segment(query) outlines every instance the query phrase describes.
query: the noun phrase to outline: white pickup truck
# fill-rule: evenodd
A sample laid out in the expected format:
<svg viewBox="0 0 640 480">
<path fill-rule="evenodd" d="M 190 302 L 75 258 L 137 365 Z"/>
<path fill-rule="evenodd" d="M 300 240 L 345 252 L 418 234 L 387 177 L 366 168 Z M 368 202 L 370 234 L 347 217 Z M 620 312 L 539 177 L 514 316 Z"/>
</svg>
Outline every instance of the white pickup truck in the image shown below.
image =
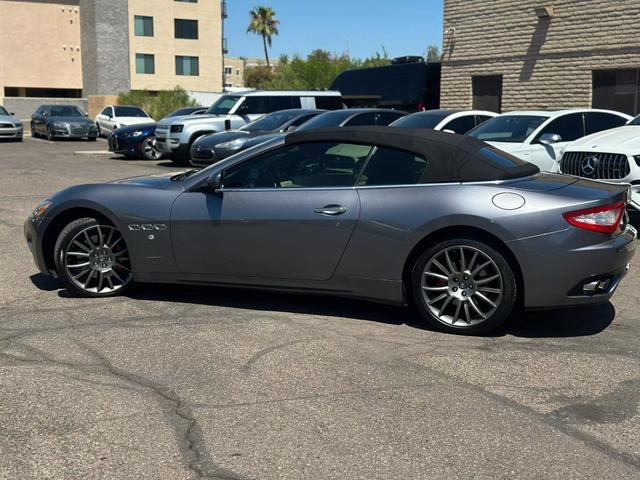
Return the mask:
<svg viewBox="0 0 640 480">
<path fill-rule="evenodd" d="M 268 113 L 276 111 L 295 108 L 336 110 L 344 108 L 340 92 L 331 91 L 248 91 L 222 95 L 203 115 L 165 118 L 158 123 L 155 134 L 159 150 L 177 164 L 182 165 L 188 164 L 190 147 L 195 140 L 203 135 L 231 129 L 236 129 Z"/>
</svg>

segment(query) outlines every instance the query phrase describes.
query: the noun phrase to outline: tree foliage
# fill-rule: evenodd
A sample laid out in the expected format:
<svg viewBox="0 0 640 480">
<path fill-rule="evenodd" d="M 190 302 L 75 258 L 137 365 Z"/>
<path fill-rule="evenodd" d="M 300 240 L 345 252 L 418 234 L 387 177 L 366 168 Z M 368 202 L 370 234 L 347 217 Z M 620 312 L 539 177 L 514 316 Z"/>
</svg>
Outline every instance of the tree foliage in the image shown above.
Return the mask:
<svg viewBox="0 0 640 480">
<path fill-rule="evenodd" d="M 304 59 L 296 54 L 290 58 L 285 55 L 280 56 L 278 66 L 273 68 L 260 66 L 245 70 L 245 85 L 251 88 L 271 90 L 324 90 L 328 89 L 337 75 L 346 70 L 358 68 L 388 65 L 390 60 L 384 50 L 382 55 L 378 53 L 364 60 L 351 58 L 347 55 L 336 55 L 324 50 L 318 49 L 313 51 Z"/>
<path fill-rule="evenodd" d="M 427 47 L 427 51 L 426 60 L 430 62 L 440 62 L 441 60 L 441 55 L 440 48 L 436 45 L 430 45 Z"/>
<path fill-rule="evenodd" d="M 155 94 L 145 90 L 133 90 L 128 92 L 122 93 L 118 96 L 117 103 L 121 105 L 136 105 L 141 107 L 153 118 L 158 120 L 175 110 L 182 107 L 192 106 L 196 106 L 197 102 L 191 98 L 185 90 L 178 86 L 172 90 L 160 91 Z"/>
<path fill-rule="evenodd" d="M 278 27 L 279 21 L 275 17 L 276 14 L 272 8 L 263 6 L 257 6 L 249 12 L 250 22 L 247 28 L 247 33 L 253 33 L 262 37 L 266 62 L 268 68 L 270 65 L 268 50 L 272 44 L 272 36 L 279 34 Z"/>
</svg>

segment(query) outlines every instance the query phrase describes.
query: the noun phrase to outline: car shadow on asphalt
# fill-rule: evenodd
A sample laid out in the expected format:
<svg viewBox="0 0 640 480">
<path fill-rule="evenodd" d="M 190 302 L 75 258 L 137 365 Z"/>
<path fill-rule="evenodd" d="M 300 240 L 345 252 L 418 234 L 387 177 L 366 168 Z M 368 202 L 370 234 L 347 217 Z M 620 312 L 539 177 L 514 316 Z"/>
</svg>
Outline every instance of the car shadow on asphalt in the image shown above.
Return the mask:
<svg viewBox="0 0 640 480">
<path fill-rule="evenodd" d="M 393 325 L 405 325 L 419 329 L 436 332 L 436 329 L 424 324 L 415 308 L 381 304 L 354 299 L 274 292 L 259 290 L 199 286 L 148 284 L 138 284 L 125 293 L 125 297 L 140 301 L 156 301 L 235 308 L 259 311 L 273 311 L 326 316 L 369 321 Z M 597 305 L 540 311 L 518 312 L 501 327 L 486 336 L 493 337 L 513 336 L 525 338 L 556 338 L 589 336 L 598 334 L 610 326 L 615 317 L 615 309 L 611 303 Z M 42 274 L 36 274 L 31 277 L 33 284 L 39 289 L 49 291 L 60 289 L 58 296 L 65 298 L 73 298 L 74 294 L 65 289 L 61 289 L 61 284 L 56 280 Z"/>
</svg>

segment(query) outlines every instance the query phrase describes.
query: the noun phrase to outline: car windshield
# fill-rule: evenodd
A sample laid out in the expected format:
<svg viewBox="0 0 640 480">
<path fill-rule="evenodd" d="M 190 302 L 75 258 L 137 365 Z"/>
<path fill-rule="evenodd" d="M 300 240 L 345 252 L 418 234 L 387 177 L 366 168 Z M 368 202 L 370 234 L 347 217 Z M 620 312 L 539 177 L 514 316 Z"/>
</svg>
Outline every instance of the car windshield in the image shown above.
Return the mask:
<svg viewBox="0 0 640 480">
<path fill-rule="evenodd" d="M 228 114 L 235 105 L 240 101 L 242 97 L 236 96 L 224 95 L 217 100 L 207 111 L 207 114 L 220 115 L 224 115 Z"/>
<path fill-rule="evenodd" d="M 9 115 L 9 114 L 5 108 L 1 106 L 0 107 L 0 115 Z"/>
<path fill-rule="evenodd" d="M 145 111 L 139 107 L 117 106 L 115 108 L 115 115 L 118 117 L 148 117 Z"/>
<path fill-rule="evenodd" d="M 444 119 L 451 115 L 451 112 L 433 111 L 435 112 L 421 112 L 408 115 L 392 123 L 390 126 L 404 128 L 434 128 Z"/>
<path fill-rule="evenodd" d="M 300 113 L 296 112 L 276 112 L 271 114 L 266 115 L 259 119 L 240 128 L 240 130 L 252 132 L 261 131 L 270 131 L 278 129 L 286 123 L 296 117 Z"/>
<path fill-rule="evenodd" d="M 345 110 L 340 110 L 323 113 L 306 122 L 296 130 L 299 131 L 303 131 L 318 128 L 338 127 L 348 118 L 355 114 L 353 111 Z"/>
<path fill-rule="evenodd" d="M 50 106 L 50 115 L 53 117 L 84 117 L 84 113 L 76 106 L 62 105 Z"/>
<path fill-rule="evenodd" d="M 627 125 L 632 125 L 636 126 L 640 125 L 640 115 L 639 115 L 628 123 Z"/>
<path fill-rule="evenodd" d="M 467 134 L 480 140 L 487 141 L 514 143 L 522 143 L 543 123 L 549 118 L 549 117 L 533 115 L 506 115 L 489 119 Z"/>
</svg>

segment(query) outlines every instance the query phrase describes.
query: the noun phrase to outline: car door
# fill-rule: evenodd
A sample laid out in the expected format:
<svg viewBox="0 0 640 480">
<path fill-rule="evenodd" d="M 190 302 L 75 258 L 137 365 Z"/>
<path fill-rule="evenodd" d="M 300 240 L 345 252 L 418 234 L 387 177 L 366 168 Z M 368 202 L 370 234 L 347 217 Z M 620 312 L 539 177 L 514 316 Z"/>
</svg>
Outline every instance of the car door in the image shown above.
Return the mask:
<svg viewBox="0 0 640 480">
<path fill-rule="evenodd" d="M 36 112 L 33 119 L 32 124 L 33 129 L 34 129 L 36 134 L 45 134 L 44 128 L 46 108 L 41 106 Z"/>
<path fill-rule="evenodd" d="M 219 279 L 240 278 L 242 282 L 257 282 L 261 279 L 298 280 L 328 280 L 333 274 L 347 245 L 359 216 L 360 206 L 353 184 L 372 147 L 342 143 L 310 142 L 279 147 L 226 168 L 223 173 L 223 188 L 217 193 L 206 187 L 183 193 L 175 202 L 172 214 L 172 235 L 176 262 L 181 272 Z"/>
<path fill-rule="evenodd" d="M 110 130 L 107 123 L 109 119 L 112 115 L 112 111 L 111 107 L 105 107 L 101 113 L 97 116 L 96 121 L 98 125 L 100 133 L 108 132 Z"/>
<path fill-rule="evenodd" d="M 553 119 L 537 132 L 531 141 L 530 158 L 526 160 L 538 166 L 542 171 L 559 172 L 559 162 L 565 147 L 573 141 L 585 136 L 584 117 L 583 113 L 569 113 Z M 541 137 L 546 134 L 556 134 L 560 136 L 560 141 L 550 145 L 547 145 L 540 142 Z"/>
</svg>

